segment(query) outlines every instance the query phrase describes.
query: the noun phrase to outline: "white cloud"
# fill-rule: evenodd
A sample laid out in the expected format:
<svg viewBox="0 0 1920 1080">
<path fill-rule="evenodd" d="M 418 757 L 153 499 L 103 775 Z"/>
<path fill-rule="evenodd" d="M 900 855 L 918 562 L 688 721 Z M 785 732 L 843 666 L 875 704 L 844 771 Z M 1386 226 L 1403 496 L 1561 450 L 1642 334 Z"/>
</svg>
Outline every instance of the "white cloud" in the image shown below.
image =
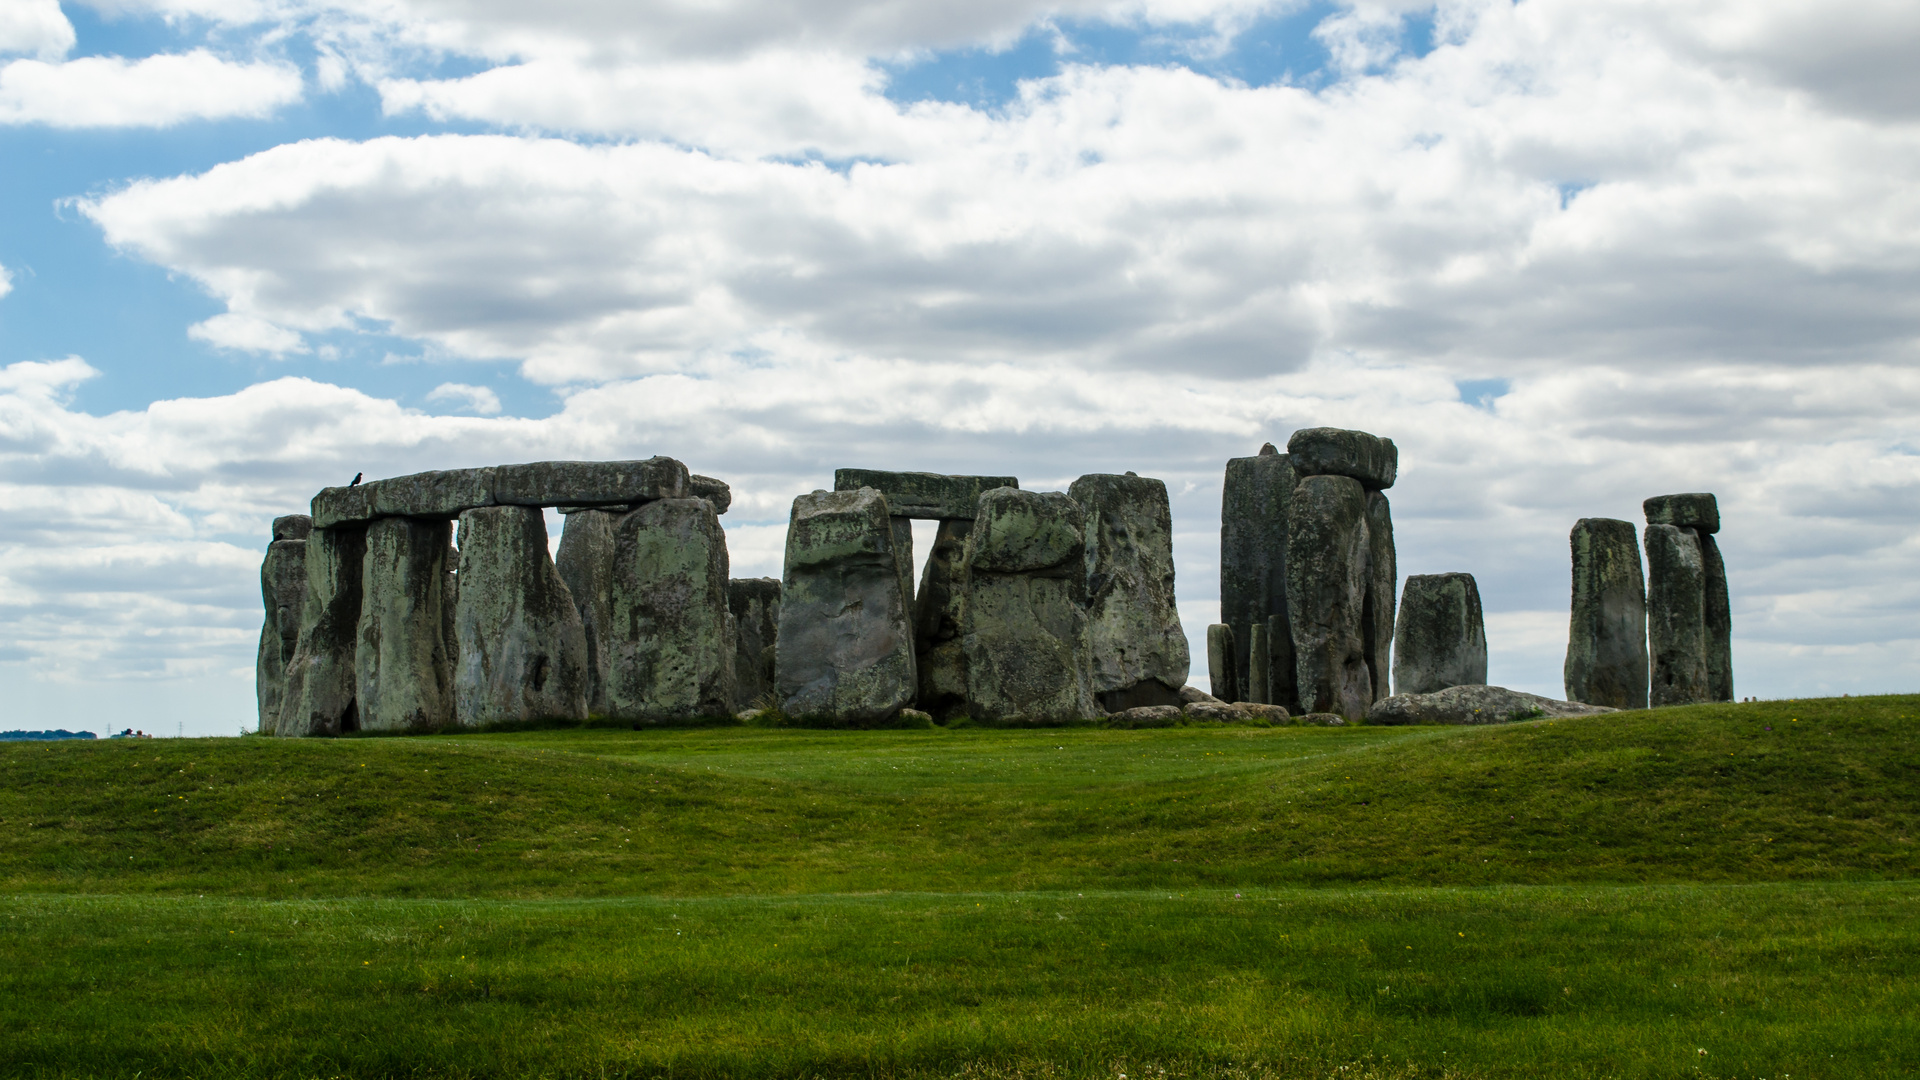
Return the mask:
<svg viewBox="0 0 1920 1080">
<path fill-rule="evenodd" d="M 55 63 L 38 60 L 15 60 L 0 67 L 0 124 L 43 124 L 58 128 L 167 127 L 195 119 L 261 118 L 300 98 L 303 89 L 299 71 L 285 64 L 266 62 L 234 63 L 198 49 L 182 54 L 164 54 L 133 60 L 117 57 L 86 57 Z"/>
<path fill-rule="evenodd" d="M 482 416 L 498 415 L 503 408 L 495 391 L 488 387 L 448 382 L 435 387 L 427 396 L 429 402 L 452 402 L 465 411 Z"/>
<path fill-rule="evenodd" d="M 12 274 L 6 269 L 4 265 L 0 265 L 0 298 L 6 297 L 12 290 Z"/>
<path fill-rule="evenodd" d="M 299 333 L 275 325 L 263 319 L 243 314 L 227 313 L 204 320 L 188 328 L 189 337 L 221 348 L 266 354 L 278 357 L 310 351 Z"/>
<path fill-rule="evenodd" d="M 74 28 L 61 10 L 59 0 L 10 0 L 0 6 L 0 54 L 33 54 L 44 60 L 53 60 L 63 56 L 72 48 L 76 41 Z"/>
</svg>

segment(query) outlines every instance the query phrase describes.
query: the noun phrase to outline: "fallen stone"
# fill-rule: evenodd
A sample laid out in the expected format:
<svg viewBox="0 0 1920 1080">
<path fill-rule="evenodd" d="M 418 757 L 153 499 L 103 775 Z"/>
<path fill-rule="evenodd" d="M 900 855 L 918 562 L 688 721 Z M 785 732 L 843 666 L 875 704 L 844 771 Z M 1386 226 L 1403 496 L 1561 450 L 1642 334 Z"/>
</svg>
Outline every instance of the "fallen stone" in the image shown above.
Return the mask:
<svg viewBox="0 0 1920 1080">
<path fill-rule="evenodd" d="M 1086 578 L 1083 542 L 1085 514 L 1075 501 L 1061 492 L 1036 493 L 1003 486 L 983 493 L 964 556 L 967 580 L 962 639 L 967 661 L 968 714 L 978 721 L 1005 724 L 1055 724 L 1099 715 L 1091 690 L 1086 609 Z"/>
<path fill-rule="evenodd" d="M 1161 728 L 1176 726 L 1180 723 L 1184 715 L 1181 707 L 1174 705 L 1156 705 L 1135 707 L 1111 713 L 1107 721 L 1108 726 L 1125 729 Z"/>
<path fill-rule="evenodd" d="M 357 689 L 355 654 L 361 604 L 366 534 L 364 527 L 315 528 L 305 543 L 306 592 L 301 608 L 300 629 L 294 655 L 286 670 L 286 687 L 275 733 L 284 737 L 335 735 L 358 730 Z"/>
<path fill-rule="evenodd" d="M 493 490 L 496 472 L 492 467 L 424 472 L 386 479 L 362 486 L 373 490 L 372 513 L 378 516 L 408 516 L 453 519 L 466 510 L 494 504 Z"/>
<path fill-rule="evenodd" d="M 1567 700 L 1621 709 L 1645 709 L 1648 703 L 1647 603 L 1638 539 L 1633 524 L 1615 519 L 1582 518 L 1570 532 L 1572 583 L 1569 641 L 1563 671 Z"/>
<path fill-rule="evenodd" d="M 914 639 L 897 559 L 888 501 L 871 487 L 830 493 L 821 490 L 795 499 L 788 529 L 776 647 L 775 692 L 788 716 L 862 725 L 879 725 L 913 702 L 916 685 Z"/>
<path fill-rule="evenodd" d="M 724 515 L 731 506 L 731 490 L 728 484 L 718 479 L 696 474 L 689 474 L 688 492 L 690 496 L 704 499 L 710 503 L 717 514 Z"/>
<path fill-rule="evenodd" d="M 1461 725 L 1505 723 L 1533 719 L 1596 715 L 1617 711 L 1610 708 L 1548 698 L 1495 686 L 1477 685 L 1461 685 L 1431 693 L 1394 695 L 1375 703 L 1365 717 L 1369 724 L 1390 725 L 1430 724 Z"/>
<path fill-rule="evenodd" d="M 1370 586 L 1366 492 L 1356 479 L 1335 475 L 1303 476 L 1293 496 L 1288 555 L 1288 596 L 1296 659 L 1296 682 L 1303 711 L 1336 713 L 1357 721 L 1374 699 L 1374 681 L 1367 663 L 1366 600 Z"/>
<path fill-rule="evenodd" d="M 1275 726 L 1287 724 L 1290 720 L 1290 712 L 1279 704 L 1251 702 L 1234 703 L 1247 720 L 1254 723 Z"/>
<path fill-rule="evenodd" d="M 865 487 L 877 490 L 885 499 L 893 516 L 937 520 L 972 520 L 976 516 L 978 498 L 983 492 L 997 488 L 1018 488 L 1018 480 L 1013 477 L 974 476 L 858 469 L 838 469 L 835 473 L 835 491 L 850 491 Z"/>
<path fill-rule="evenodd" d="M 265 616 L 257 653 L 256 682 L 259 733 L 265 736 L 276 733 L 286 689 L 287 669 L 296 651 L 307 587 L 304 534 L 299 538 L 279 538 L 283 517 L 275 522 L 276 539 L 270 543 L 261 568 L 261 586 Z"/>
<path fill-rule="evenodd" d="M 676 497 L 652 501 L 620 517 L 616 523 L 611 622 L 608 632 L 608 715 L 621 719 L 650 723 L 732 715 L 735 706 L 737 642 L 728 636 L 730 565 L 724 534 L 712 505 L 699 497 Z"/>
<path fill-rule="evenodd" d="M 1649 524 L 1644 532 L 1648 572 L 1648 633 L 1651 668 L 1649 703 L 1653 708 L 1711 701 L 1707 665 L 1707 630 L 1705 620 L 1705 567 L 1699 539 L 1692 531 L 1671 525 Z"/>
<path fill-rule="evenodd" d="M 685 465 L 672 458 L 658 456 L 641 460 L 570 462 L 541 462 L 493 467 L 493 501 L 499 505 L 539 506 L 630 506 L 662 499 L 683 498 L 689 495 L 690 477 Z"/>
<path fill-rule="evenodd" d="M 272 537 L 273 541 L 288 540 L 305 541 L 313 530 L 313 522 L 310 515 L 300 514 L 278 516 L 272 522 Z"/>
<path fill-rule="evenodd" d="M 1248 714 L 1239 705 L 1220 702 L 1208 703 L 1204 702 L 1187 705 L 1185 711 L 1186 716 L 1195 721 L 1215 723 L 1240 723 L 1246 721 Z"/>
<path fill-rule="evenodd" d="M 1346 726 L 1348 722 L 1346 718 L 1334 713 L 1320 712 L 1306 713 L 1298 718 L 1298 723 L 1303 726 L 1318 726 L 1331 727 Z"/>
<path fill-rule="evenodd" d="M 1241 681 L 1236 668 L 1236 634 L 1230 624 L 1210 624 L 1207 631 L 1207 644 L 1210 685 L 1233 697 L 1239 697 L 1238 687 Z"/>
<path fill-rule="evenodd" d="M 1708 693 L 1708 701 L 1734 701 L 1734 693 L 1730 635 L 1730 602 L 1725 564 L 1714 537 L 1705 531 L 1696 534 L 1701 546 L 1703 565 L 1703 606 Z"/>
<path fill-rule="evenodd" d="M 1268 688 L 1264 700 L 1291 706 L 1297 704 L 1292 633 L 1286 598 L 1286 557 L 1291 499 L 1299 478 L 1288 455 L 1280 454 L 1269 442 L 1255 456 L 1230 459 L 1226 467 L 1222 502 L 1220 588 L 1222 624 L 1232 627 L 1235 651 L 1232 669 L 1239 684 L 1230 688 L 1214 684 L 1233 698 L 1251 698 L 1254 673 L 1264 667 Z M 1266 657 L 1257 660 L 1252 653 L 1252 629 L 1255 624 L 1265 625 Z"/>
<path fill-rule="evenodd" d="M 1202 702 L 1220 702 L 1220 699 L 1194 686 L 1189 685 L 1181 688 L 1179 695 L 1183 706 Z"/>
<path fill-rule="evenodd" d="M 1643 510 L 1648 524 L 1661 524 L 1693 529 L 1709 534 L 1717 533 L 1721 527 L 1716 497 L 1710 493 L 1685 493 L 1652 497 L 1643 501 Z"/>
<path fill-rule="evenodd" d="M 532 507 L 498 506 L 467 510 L 459 518 L 459 582 L 455 613 L 456 660 L 453 684 L 457 722 L 467 728 L 552 719 L 585 720 L 589 678 L 584 629 L 571 596 L 549 556 L 544 514 Z"/>
<path fill-rule="evenodd" d="M 1487 652 L 1482 604 L 1473 574 L 1463 573 L 1408 576 L 1399 610 L 1393 648 L 1393 689 L 1400 694 L 1425 694 L 1461 685 L 1486 684 Z"/>
<path fill-rule="evenodd" d="M 613 590 L 618 512 L 596 509 L 582 509 L 566 516 L 554 564 L 580 617 L 585 639 L 588 681 L 587 699 L 589 715 L 609 716 L 608 680 L 611 656 L 607 638 L 613 624 Z"/>
<path fill-rule="evenodd" d="M 776 640 L 781 604 L 781 581 L 770 578 L 730 579 L 728 586 L 728 606 L 736 625 L 736 647 L 734 665 L 736 706 L 743 708 L 765 699 L 772 700 L 775 684 Z"/>
<path fill-rule="evenodd" d="M 379 519 L 368 525 L 363 569 L 362 604 L 357 628 L 356 667 L 359 728 L 364 731 L 415 732 L 440 730 L 455 723 L 455 709 L 451 683 L 453 643 L 446 638 L 447 564 L 452 528 L 446 519 L 392 517 Z"/>
<path fill-rule="evenodd" d="M 1288 440 L 1287 451 L 1293 467 L 1301 477 L 1329 475 L 1353 478 L 1369 490 L 1391 489 L 1397 477 L 1397 448 L 1391 440 L 1360 431 L 1322 427 L 1295 431 Z"/>
<path fill-rule="evenodd" d="M 969 519 L 940 521 L 914 600 L 916 663 L 919 683 L 918 705 L 942 720 L 964 715 L 966 687 L 965 653 L 959 641 L 965 592 L 964 551 L 966 538 L 973 524 Z"/>
<path fill-rule="evenodd" d="M 1072 483 L 1067 494 L 1085 513 L 1084 534 L 1091 688 L 1102 707 L 1110 711 L 1146 705 L 1175 705 L 1190 671 L 1189 645 L 1176 606 L 1170 504 L 1164 482 L 1135 475 L 1090 474 Z"/>
<path fill-rule="evenodd" d="M 1397 561 L 1390 508 L 1386 495 L 1379 491 L 1369 491 L 1367 495 L 1368 559 L 1368 578 L 1362 629 L 1366 663 L 1373 680 L 1370 700 L 1377 700 L 1391 694 L 1391 656 L 1396 625 Z"/>
</svg>

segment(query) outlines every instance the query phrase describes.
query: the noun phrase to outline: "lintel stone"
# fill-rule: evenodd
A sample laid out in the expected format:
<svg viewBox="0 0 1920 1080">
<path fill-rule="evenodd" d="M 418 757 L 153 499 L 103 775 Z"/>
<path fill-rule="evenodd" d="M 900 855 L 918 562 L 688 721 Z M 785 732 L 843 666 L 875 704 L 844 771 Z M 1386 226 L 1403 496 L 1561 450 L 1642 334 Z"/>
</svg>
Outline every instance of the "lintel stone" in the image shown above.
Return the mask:
<svg viewBox="0 0 1920 1080">
<path fill-rule="evenodd" d="M 1322 427 L 1297 430 L 1288 439 L 1287 450 L 1293 468 L 1302 477 L 1320 475 L 1346 476 L 1359 481 L 1367 490 L 1379 490 L 1393 487 L 1397 477 L 1397 448 L 1391 440 L 1360 431 Z"/>
<path fill-rule="evenodd" d="M 1643 507 L 1648 525 L 1660 524 L 1695 529 L 1708 534 L 1717 533 L 1721 527 L 1716 497 L 1710 493 L 1684 493 L 1658 496 L 1644 500 Z"/>
<path fill-rule="evenodd" d="M 687 495 L 692 482 L 684 465 L 674 459 L 660 456 L 642 460 L 587 462 L 540 462 L 471 469 L 430 471 L 355 485 L 323 488 L 312 500 L 312 528 L 325 528 L 390 516 L 453 518 L 466 511 L 495 505 L 593 507 L 621 507 Z"/>
<path fill-rule="evenodd" d="M 870 486 L 885 495 L 891 516 L 938 520 L 974 520 L 979 496 L 986 491 L 998 488 L 1019 488 L 1016 477 L 947 475 L 924 472 L 902 472 L 862 469 L 838 469 L 835 473 L 835 491 L 848 491 Z"/>
</svg>

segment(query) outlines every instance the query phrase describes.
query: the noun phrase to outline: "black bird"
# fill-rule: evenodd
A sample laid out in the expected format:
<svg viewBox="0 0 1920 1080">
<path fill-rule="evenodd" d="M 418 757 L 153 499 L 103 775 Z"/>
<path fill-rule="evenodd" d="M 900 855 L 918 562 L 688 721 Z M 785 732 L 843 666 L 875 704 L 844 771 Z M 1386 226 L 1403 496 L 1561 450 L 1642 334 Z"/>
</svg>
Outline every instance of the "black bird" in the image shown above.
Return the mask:
<svg viewBox="0 0 1920 1080">
<path fill-rule="evenodd" d="M 361 482 L 364 474 L 358 471 L 348 486 L 358 486 Z"/>
</svg>

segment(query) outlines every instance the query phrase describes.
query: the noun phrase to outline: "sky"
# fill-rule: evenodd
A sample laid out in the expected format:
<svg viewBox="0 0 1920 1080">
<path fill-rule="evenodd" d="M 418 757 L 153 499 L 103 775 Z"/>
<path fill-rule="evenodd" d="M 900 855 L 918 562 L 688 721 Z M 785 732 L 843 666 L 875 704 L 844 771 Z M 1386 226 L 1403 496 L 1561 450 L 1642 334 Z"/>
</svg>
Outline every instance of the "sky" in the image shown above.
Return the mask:
<svg viewBox="0 0 1920 1080">
<path fill-rule="evenodd" d="M 881 0 L 549 0 L 0 0 L 0 726 L 229 735 L 254 725 L 253 662 L 262 616 L 258 571 L 272 520 L 347 478 L 530 460 L 673 456 L 734 486 L 727 526 L 734 576 L 778 576 L 789 504 L 848 466 L 1019 476 L 1024 488 L 1061 490 L 1082 473 L 1135 471 L 1168 483 L 1182 618 L 1196 650 L 1217 614 L 1219 493 L 1225 462 L 1309 426 L 1357 427 L 1395 440 L 1401 460 L 1392 499 L 1401 574 L 1473 572 L 1486 603 L 1492 683 L 1560 697 L 1569 597 L 1568 529 L 1582 516 L 1642 521 L 1641 499 L 1670 492 L 1716 492 L 1732 595 L 1736 694 L 1770 697 L 1920 690 L 1920 64 L 1920 4 L 1856 0 L 1842 19 L 1814 0 L 992 0 L 937 4 Z"/>
</svg>

